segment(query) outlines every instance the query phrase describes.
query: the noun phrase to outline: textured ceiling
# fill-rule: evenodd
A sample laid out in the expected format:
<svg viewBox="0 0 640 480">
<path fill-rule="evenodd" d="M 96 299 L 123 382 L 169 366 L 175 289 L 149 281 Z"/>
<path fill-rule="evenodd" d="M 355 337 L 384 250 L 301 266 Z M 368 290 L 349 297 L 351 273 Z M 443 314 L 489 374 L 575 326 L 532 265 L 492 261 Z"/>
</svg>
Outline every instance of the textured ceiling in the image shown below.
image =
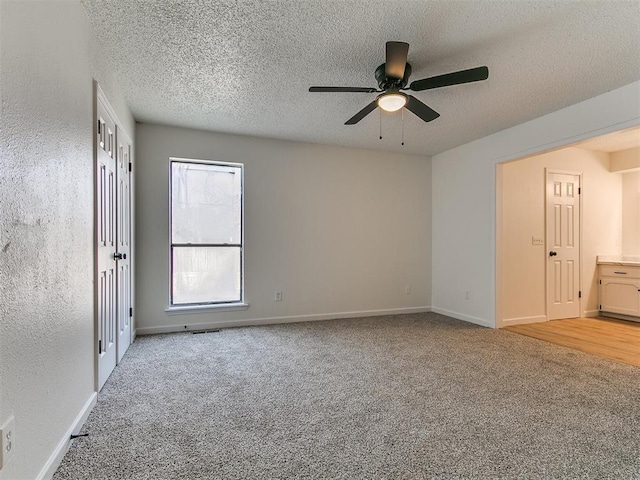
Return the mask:
<svg viewBox="0 0 640 480">
<path fill-rule="evenodd" d="M 640 1 L 524 1 L 328 0 L 230 1 L 181 0 L 161 1 L 117 0 L 83 0 L 84 6 L 116 74 L 136 120 L 274 138 L 431 155 L 559 109 L 640 79 Z M 343 123 L 376 97 L 371 93 L 308 93 L 310 85 L 365 86 L 377 87 L 373 72 L 384 61 L 385 43 L 388 39 L 410 43 L 408 62 L 413 66 L 412 80 L 487 64 L 491 73 L 487 81 L 414 93 L 442 116 L 427 124 L 405 110 L 403 147 L 401 113 L 379 115 L 377 110 L 353 127 Z"/>
</svg>

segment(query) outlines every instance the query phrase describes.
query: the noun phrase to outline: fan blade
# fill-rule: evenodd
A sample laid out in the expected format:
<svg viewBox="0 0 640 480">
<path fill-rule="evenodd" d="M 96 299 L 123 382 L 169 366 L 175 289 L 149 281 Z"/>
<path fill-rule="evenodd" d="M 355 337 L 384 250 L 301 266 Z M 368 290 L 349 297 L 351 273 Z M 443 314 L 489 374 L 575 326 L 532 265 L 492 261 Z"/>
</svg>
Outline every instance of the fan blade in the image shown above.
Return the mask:
<svg viewBox="0 0 640 480">
<path fill-rule="evenodd" d="M 407 59 L 409 44 L 404 42 L 398 42 L 390 41 L 386 43 L 386 51 L 385 74 L 387 78 L 402 79 L 404 76 Z"/>
<path fill-rule="evenodd" d="M 345 122 L 345 125 L 353 125 L 357 123 L 374 110 L 377 106 L 376 100 L 374 100 L 355 115 L 351 118 Z"/>
<path fill-rule="evenodd" d="M 410 111 L 423 120 L 423 121 L 428 122 L 434 120 L 441 115 L 435 111 L 422 102 L 416 98 L 408 94 L 408 101 L 405 107 Z"/>
<path fill-rule="evenodd" d="M 488 67 L 483 66 L 474 68 L 436 76 L 411 82 L 409 89 L 413 91 L 420 91 L 454 85 L 468 83 L 485 80 L 488 78 Z"/>
<path fill-rule="evenodd" d="M 329 87 L 317 86 L 313 86 L 309 88 L 309 92 L 338 92 L 361 93 L 373 93 L 378 91 L 377 89 L 368 87 Z"/>
</svg>

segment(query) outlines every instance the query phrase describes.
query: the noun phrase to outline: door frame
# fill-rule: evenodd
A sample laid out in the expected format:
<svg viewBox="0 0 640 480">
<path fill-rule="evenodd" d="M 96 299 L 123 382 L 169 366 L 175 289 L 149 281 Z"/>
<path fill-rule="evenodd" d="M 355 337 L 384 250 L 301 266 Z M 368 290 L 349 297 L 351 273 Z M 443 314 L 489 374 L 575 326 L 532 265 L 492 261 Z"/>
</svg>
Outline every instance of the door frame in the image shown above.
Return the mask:
<svg viewBox="0 0 640 480">
<path fill-rule="evenodd" d="M 544 183 L 545 187 L 544 192 L 545 197 L 544 204 L 545 232 L 544 242 L 545 252 L 548 252 L 550 247 L 547 243 L 548 235 L 548 223 L 547 206 L 548 196 L 547 191 L 549 176 L 555 174 L 577 176 L 579 179 L 579 191 L 578 198 L 579 212 L 578 219 L 579 223 L 578 234 L 578 240 L 579 244 L 578 251 L 578 288 L 581 293 L 583 289 L 583 280 L 582 276 L 583 270 L 583 254 L 583 194 L 582 190 L 583 186 L 583 172 L 561 170 L 549 167 L 545 167 L 544 172 L 545 172 Z M 549 316 L 549 297 L 548 293 L 549 281 L 549 264 L 548 257 L 545 257 L 545 310 L 546 322 L 550 321 Z M 583 315 L 583 298 L 579 294 L 578 303 L 578 318 Z"/>
<path fill-rule="evenodd" d="M 94 391 L 98 393 L 100 389 L 98 343 L 99 330 L 98 315 L 98 218 L 98 191 L 97 187 L 98 175 L 98 149 L 100 148 L 96 139 L 96 135 L 98 120 L 98 102 L 100 102 L 114 122 L 116 127 L 115 135 L 119 129 L 131 145 L 130 158 L 131 165 L 135 165 L 134 158 L 135 147 L 131 136 L 124 130 L 120 121 L 102 89 L 96 80 L 93 80 L 93 90 L 92 103 L 93 111 L 92 130 L 93 194 L 93 277 L 94 284 L 93 293 L 93 320 L 94 332 L 93 336 L 94 350 Z M 130 173 L 130 258 L 131 290 L 130 295 L 132 307 L 135 301 L 135 278 L 134 261 L 135 257 L 134 244 L 135 205 L 134 184 L 134 167 Z M 135 308 L 130 319 L 131 325 L 131 344 L 135 339 L 136 335 L 135 324 Z M 118 356 L 116 336 L 116 363 Z"/>
</svg>

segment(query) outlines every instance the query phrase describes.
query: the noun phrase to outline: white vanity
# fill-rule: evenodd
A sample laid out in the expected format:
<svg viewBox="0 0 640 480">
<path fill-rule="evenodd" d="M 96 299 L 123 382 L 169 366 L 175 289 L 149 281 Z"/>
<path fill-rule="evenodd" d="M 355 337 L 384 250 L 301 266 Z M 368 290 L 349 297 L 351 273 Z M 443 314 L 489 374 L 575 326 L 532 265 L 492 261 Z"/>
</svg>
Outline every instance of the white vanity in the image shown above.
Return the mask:
<svg viewBox="0 0 640 480">
<path fill-rule="evenodd" d="M 640 256 L 598 256 L 597 260 L 599 276 L 599 309 L 603 315 L 615 316 L 626 319 L 640 322 Z"/>
</svg>

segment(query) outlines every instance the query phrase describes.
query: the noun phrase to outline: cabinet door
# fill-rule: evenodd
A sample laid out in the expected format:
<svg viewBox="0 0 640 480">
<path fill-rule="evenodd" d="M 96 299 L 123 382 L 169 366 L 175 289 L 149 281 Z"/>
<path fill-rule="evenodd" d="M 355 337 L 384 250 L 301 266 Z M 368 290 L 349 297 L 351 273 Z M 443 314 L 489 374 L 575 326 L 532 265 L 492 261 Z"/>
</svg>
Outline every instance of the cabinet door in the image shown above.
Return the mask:
<svg viewBox="0 0 640 480">
<path fill-rule="evenodd" d="M 624 279 L 618 278 L 602 277 L 600 287 L 600 310 L 603 311 L 635 316 L 640 316 L 640 280 L 634 279 Z"/>
</svg>

